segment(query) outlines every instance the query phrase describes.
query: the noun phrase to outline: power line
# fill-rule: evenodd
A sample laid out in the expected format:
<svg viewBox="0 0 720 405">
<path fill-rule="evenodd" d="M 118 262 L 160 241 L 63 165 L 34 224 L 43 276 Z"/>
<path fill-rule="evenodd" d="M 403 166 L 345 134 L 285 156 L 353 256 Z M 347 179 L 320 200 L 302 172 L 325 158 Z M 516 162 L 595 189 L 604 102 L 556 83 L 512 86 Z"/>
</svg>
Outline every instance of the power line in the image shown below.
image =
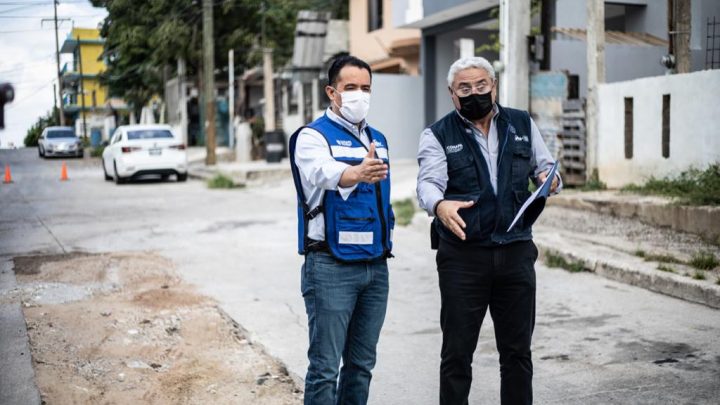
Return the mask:
<svg viewBox="0 0 720 405">
<path fill-rule="evenodd" d="M 16 30 L 6 31 L 0 31 L 0 34 L 10 34 L 23 33 L 34 32 L 49 31 L 48 29 L 40 28 L 38 29 Z"/>
<path fill-rule="evenodd" d="M 0 18 L 5 19 L 15 18 L 28 19 L 52 19 L 55 17 L 39 16 L 34 16 L 24 15 L 20 16 L 16 15 L 14 16 L 10 16 L 0 15 Z M 108 14 L 94 14 L 90 15 L 76 15 L 64 17 L 58 17 L 58 19 L 63 18 L 72 19 L 98 17 L 105 16 Z"/>
</svg>

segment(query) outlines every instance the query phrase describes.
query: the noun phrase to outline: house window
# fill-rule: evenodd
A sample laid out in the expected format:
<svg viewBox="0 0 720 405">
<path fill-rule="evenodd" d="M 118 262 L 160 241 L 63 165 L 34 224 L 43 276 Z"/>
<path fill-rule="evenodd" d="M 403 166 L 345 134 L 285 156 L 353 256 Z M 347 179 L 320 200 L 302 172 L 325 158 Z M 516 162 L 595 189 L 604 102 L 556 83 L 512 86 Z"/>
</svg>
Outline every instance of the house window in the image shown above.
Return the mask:
<svg viewBox="0 0 720 405">
<path fill-rule="evenodd" d="M 368 32 L 380 29 L 383 27 L 383 0 L 368 0 Z"/>
<path fill-rule="evenodd" d="M 663 95 L 662 114 L 662 156 L 665 158 L 669 158 L 670 154 L 670 94 Z"/>
<path fill-rule="evenodd" d="M 624 116 L 625 120 L 624 131 L 624 150 L 626 159 L 631 159 L 633 156 L 633 97 L 625 97 L 624 100 L 625 113 Z"/>
</svg>

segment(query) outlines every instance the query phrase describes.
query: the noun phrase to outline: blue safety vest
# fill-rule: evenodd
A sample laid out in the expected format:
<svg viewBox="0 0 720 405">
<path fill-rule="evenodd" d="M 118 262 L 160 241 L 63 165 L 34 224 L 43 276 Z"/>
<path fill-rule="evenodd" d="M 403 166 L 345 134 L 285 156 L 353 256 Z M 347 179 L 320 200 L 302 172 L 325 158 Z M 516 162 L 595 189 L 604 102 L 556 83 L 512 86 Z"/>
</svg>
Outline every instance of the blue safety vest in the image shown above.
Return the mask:
<svg viewBox="0 0 720 405">
<path fill-rule="evenodd" d="M 325 242 L 330 253 L 338 260 L 347 262 L 366 261 L 381 258 L 391 257 L 392 243 L 392 232 L 395 220 L 390 201 L 390 178 L 389 171 L 386 179 L 375 184 L 359 183 L 349 197 L 345 201 L 337 190 L 325 190 L 320 206 L 310 210 L 301 185 L 299 170 L 294 158 L 297 139 L 302 127 L 290 137 L 289 150 L 292 172 L 298 200 L 298 251 L 302 256 L 308 252 L 308 245 L 314 242 L 308 238 L 308 225 L 310 220 L 323 212 L 325 221 Z M 361 141 L 339 124 L 324 115 L 306 126 L 319 132 L 326 139 L 332 156 L 335 160 L 351 165 L 357 165 L 362 162 L 368 151 Z M 376 157 L 382 159 L 389 167 L 388 148 L 384 135 L 367 125 L 366 132 L 371 142 L 376 142 Z"/>
</svg>

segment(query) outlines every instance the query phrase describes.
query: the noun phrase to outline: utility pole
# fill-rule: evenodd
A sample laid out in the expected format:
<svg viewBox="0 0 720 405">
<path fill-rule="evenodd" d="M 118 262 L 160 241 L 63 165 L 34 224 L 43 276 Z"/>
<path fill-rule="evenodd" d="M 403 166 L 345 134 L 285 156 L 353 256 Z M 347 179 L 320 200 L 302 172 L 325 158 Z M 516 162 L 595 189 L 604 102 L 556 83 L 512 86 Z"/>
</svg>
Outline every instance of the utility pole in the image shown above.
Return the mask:
<svg viewBox="0 0 720 405">
<path fill-rule="evenodd" d="M 80 42 L 80 38 L 81 37 L 77 36 L 77 50 L 79 70 L 80 75 L 79 82 L 80 88 L 81 110 L 83 130 L 83 137 L 86 141 L 87 138 L 86 117 L 85 101 L 84 82 L 83 74 L 81 50 Z"/>
<path fill-rule="evenodd" d="M 549 0 L 541 0 L 541 33 L 543 40 L 543 58 L 540 64 L 540 70 L 549 71 L 551 68 L 551 31 L 552 21 L 551 4 L 556 3 Z"/>
<path fill-rule="evenodd" d="M 530 15 L 530 0 L 500 0 L 500 41 L 501 45 L 500 58 L 503 68 L 499 85 L 500 100 L 502 105 L 525 110 L 529 108 L 529 77 L 528 38 L 531 26 Z"/>
<path fill-rule="evenodd" d="M 599 130 L 598 121 L 598 85 L 605 82 L 605 47 L 604 0 L 587 0 L 587 51 L 586 55 L 588 70 L 587 80 L 588 88 L 587 93 L 586 116 L 586 176 L 588 180 L 595 180 L 599 179 L 598 168 L 598 134 Z"/>
<path fill-rule="evenodd" d="M 57 89 L 57 85 L 53 83 L 53 93 L 54 103 L 54 107 L 57 108 L 57 95 L 58 97 Z M 54 110 L 53 113 L 54 115 Z"/>
<path fill-rule="evenodd" d="M 213 0 L 203 0 L 203 93 L 205 104 L 204 124 L 206 139 L 206 165 L 216 165 L 216 157 L 215 148 L 216 144 L 215 135 L 215 122 L 214 69 L 214 52 L 213 29 Z"/>
<path fill-rule="evenodd" d="M 263 67 L 264 87 L 265 109 L 264 119 L 265 123 L 265 132 L 270 132 L 275 130 L 275 104 L 274 93 L 273 70 L 273 48 L 263 48 Z"/>
<path fill-rule="evenodd" d="M 235 94 L 234 90 L 235 86 L 234 81 L 234 50 L 230 49 L 228 53 L 228 108 L 229 116 L 228 137 L 229 145 L 228 145 L 231 150 L 234 148 L 234 126 L 235 105 L 234 101 Z"/>
<path fill-rule="evenodd" d="M 58 21 L 72 21 L 67 18 L 57 19 L 57 6 L 60 0 L 53 0 L 54 10 L 54 18 L 51 20 L 54 22 L 55 34 L 55 40 L 56 50 L 55 54 L 56 58 L 56 68 L 58 80 L 58 87 L 57 91 L 59 96 L 59 113 L 60 125 L 63 126 L 65 125 L 64 109 L 63 105 L 62 94 L 63 89 L 62 76 L 60 69 L 59 47 L 58 28 Z M 41 26 L 44 21 L 49 21 L 52 19 L 41 19 Z"/>
<path fill-rule="evenodd" d="M 669 44 L 669 53 L 675 57 L 675 69 L 676 73 L 687 73 L 691 71 L 690 39 L 691 35 L 691 4 L 690 0 L 668 0 Z"/>
</svg>

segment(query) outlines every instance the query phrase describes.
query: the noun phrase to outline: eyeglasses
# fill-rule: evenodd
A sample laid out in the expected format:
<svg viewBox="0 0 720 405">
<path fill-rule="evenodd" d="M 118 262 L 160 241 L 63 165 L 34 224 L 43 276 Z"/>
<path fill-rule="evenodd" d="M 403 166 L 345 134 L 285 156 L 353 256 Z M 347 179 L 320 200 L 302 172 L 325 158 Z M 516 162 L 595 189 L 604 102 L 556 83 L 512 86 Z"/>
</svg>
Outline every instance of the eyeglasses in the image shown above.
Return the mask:
<svg viewBox="0 0 720 405">
<path fill-rule="evenodd" d="M 465 97 L 469 95 L 474 91 L 478 94 L 484 94 L 491 91 L 494 83 L 485 83 L 478 85 L 474 86 L 464 85 L 459 86 L 455 91 L 456 94 L 461 97 Z"/>
</svg>

